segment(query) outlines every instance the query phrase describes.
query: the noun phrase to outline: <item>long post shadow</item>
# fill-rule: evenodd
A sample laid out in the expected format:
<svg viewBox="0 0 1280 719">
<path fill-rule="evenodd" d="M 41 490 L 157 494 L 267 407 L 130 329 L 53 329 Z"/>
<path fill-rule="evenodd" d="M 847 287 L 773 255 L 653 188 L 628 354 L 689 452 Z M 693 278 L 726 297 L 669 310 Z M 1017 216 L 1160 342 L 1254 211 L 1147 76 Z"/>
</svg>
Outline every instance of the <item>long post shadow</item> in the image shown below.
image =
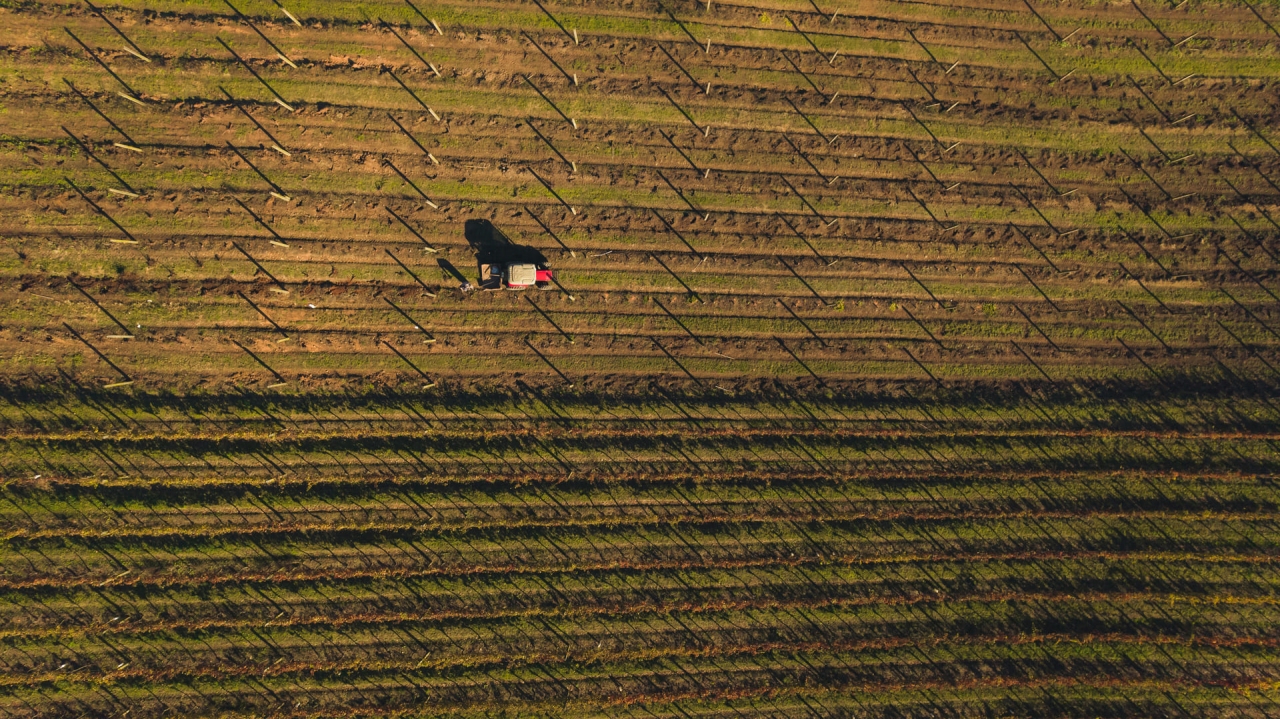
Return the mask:
<svg viewBox="0 0 1280 719">
<path fill-rule="evenodd" d="M 1142 251 L 1145 256 L 1159 267 L 1164 273 L 1166 277 L 1171 276 L 1171 271 L 1162 264 L 1145 246 L 1142 242 L 1135 237 L 1126 229 L 1121 226 L 1120 230 L 1125 236 L 1128 239 Z"/>
<path fill-rule="evenodd" d="M 947 185 L 936 175 L 909 143 L 903 142 L 902 144 L 908 151 L 915 160 L 943 191 L 947 191 L 952 190 L 959 186 L 959 182 Z"/>
<path fill-rule="evenodd" d="M 520 75 L 530 87 L 558 114 L 576 130 L 578 126 L 575 120 L 569 116 L 553 101 L 529 78 L 527 74 Z"/>
<path fill-rule="evenodd" d="M 272 281 L 282 293 L 288 294 L 288 290 L 282 282 L 273 275 L 258 261 L 237 243 L 233 241 L 231 245 L 236 249 L 250 261 L 255 267 Z"/>
<path fill-rule="evenodd" d="M 287 383 L 285 379 L 275 370 L 263 360 L 255 353 L 247 347 L 234 339 L 229 340 L 238 347 L 274 376 L 278 384 L 273 386 L 279 386 Z"/>
<path fill-rule="evenodd" d="M 1061 81 L 1075 72 L 1075 69 L 1070 70 L 1064 75 L 1060 74 L 1051 66 L 1047 62 L 1029 43 L 1018 31 L 1014 30 L 1013 33 L 1024 46 L 1040 63 L 1054 78 L 1054 82 Z"/>
<path fill-rule="evenodd" d="M 434 298 L 436 295 L 428 285 L 390 250 L 384 248 L 385 253 L 398 265 L 416 281 L 426 292 L 429 296 Z"/>
<path fill-rule="evenodd" d="M 701 215 L 704 220 L 709 219 L 709 213 L 699 208 L 660 170 L 654 170 L 659 176 L 680 198 L 694 214 Z"/>
<path fill-rule="evenodd" d="M 699 125 L 685 109 L 663 88 L 655 83 L 654 86 L 685 118 L 696 129 L 703 133 L 704 137 L 709 135 L 710 126 L 703 127 Z"/>
<path fill-rule="evenodd" d="M 1183 199 L 1191 195 L 1183 195 L 1175 198 L 1141 163 L 1140 161 L 1130 155 L 1122 148 L 1118 148 L 1121 152 L 1161 193 L 1165 195 L 1166 201 L 1173 201 L 1176 199 Z"/>
<path fill-rule="evenodd" d="M 541 217 L 526 205 L 523 208 L 547 234 L 559 244 L 564 250 L 569 252 L 572 257 L 576 258 L 576 252 L 569 248 L 558 236 L 541 218 Z"/>
<path fill-rule="evenodd" d="M 421 143 L 404 125 L 388 111 L 387 116 L 406 137 L 435 165 L 439 165 L 439 161 Z"/>
<path fill-rule="evenodd" d="M 1275 262 L 1280 262 L 1280 260 L 1254 233 L 1242 226 L 1240 222 L 1230 212 L 1225 212 L 1226 216 L 1235 224 L 1242 234 L 1250 240 L 1254 245 Z"/>
<path fill-rule="evenodd" d="M 289 246 L 279 234 L 249 207 L 237 197 L 233 196 L 232 199 L 260 225 L 270 233 L 274 239 L 271 242 L 271 244 L 287 248 Z"/>
<path fill-rule="evenodd" d="M 543 5 L 539 0 L 532 0 L 539 8 L 568 38 L 573 40 L 575 45 L 579 44 L 579 40 L 575 31 L 571 32 L 565 28 L 563 24 L 551 13 Z"/>
<path fill-rule="evenodd" d="M 1049 220 L 1032 200 L 1019 188 L 1010 181 L 1009 187 L 1015 191 L 1053 232 L 1060 235 L 1071 233 L 1063 233 Z"/>
<path fill-rule="evenodd" d="M 1271 224 L 1280 232 L 1280 226 L 1263 207 L 1255 202 L 1238 188 L 1225 176 L 1219 175 L 1222 180 L 1233 190 L 1240 199 L 1253 205 L 1255 209 Z"/>
<path fill-rule="evenodd" d="M 530 36 L 522 30 L 521 35 L 533 45 L 553 66 L 563 74 L 570 83 L 576 87 L 579 83 L 576 74 L 572 74 L 567 71 L 539 44 Z"/>
<path fill-rule="evenodd" d="M 692 339 L 700 345 L 705 346 L 705 342 L 695 334 L 684 324 L 682 320 L 669 310 L 657 297 L 652 297 L 656 305 L 672 320 Z"/>
<path fill-rule="evenodd" d="M 1062 271 L 1053 261 L 1029 236 L 1023 229 L 1012 223 L 1008 223 L 1008 226 L 1016 231 L 1024 240 L 1030 246 L 1057 272 L 1061 273 Z"/>
<path fill-rule="evenodd" d="M 288 340 L 289 336 L 281 326 L 277 323 L 259 306 L 241 292 L 237 290 L 236 294 L 260 314 L 265 319 L 271 324 L 282 337 L 281 341 Z"/>
<path fill-rule="evenodd" d="M 932 333 L 926 325 L 922 322 L 904 305 L 900 306 L 910 319 L 917 324 L 940 349 L 946 349 L 942 342 Z"/>
<path fill-rule="evenodd" d="M 574 338 L 561 327 L 539 306 L 527 295 L 524 295 L 524 299 L 554 328 L 571 344 L 575 344 Z"/>
<path fill-rule="evenodd" d="M 1280 303 L 1280 299 L 1254 275 L 1249 271 L 1241 266 L 1236 260 L 1232 258 L 1224 251 L 1219 247 L 1221 256 L 1229 262 L 1240 272 L 1257 285 L 1275 301 Z"/>
<path fill-rule="evenodd" d="M 1162 308 L 1171 315 L 1179 314 L 1170 308 L 1144 283 L 1131 271 L 1122 263 L 1117 263 L 1121 270 L 1134 281 Z"/>
<path fill-rule="evenodd" d="M 827 177 L 795 143 L 791 139 L 786 133 L 782 133 L 782 137 L 799 157 L 807 164 L 808 164 L 815 173 L 828 184 L 832 184 L 835 180 L 839 179 L 838 176 Z"/>
<path fill-rule="evenodd" d="M 67 35 L 71 37 L 80 47 L 122 87 L 127 91 L 126 99 L 141 104 L 138 93 L 134 90 L 110 68 L 105 61 L 82 41 L 69 29 L 64 26 L 63 28 Z"/>
<path fill-rule="evenodd" d="M 1274 366 L 1259 353 L 1257 352 L 1255 348 L 1244 341 L 1219 320 L 1215 320 L 1221 329 L 1222 329 L 1247 351 L 1266 365 L 1273 375 L 1280 377 L 1280 372 L 1278 372 Z"/>
<path fill-rule="evenodd" d="M 1280 340 L 1280 335 L 1268 325 L 1259 318 L 1223 287 L 1219 287 L 1219 291 L 1225 295 L 1240 309 L 1251 319 L 1278 340 Z"/>
<path fill-rule="evenodd" d="M 1232 108 L 1232 113 L 1236 118 L 1240 122 L 1271 149 L 1277 156 L 1280 156 L 1280 150 L 1264 135 L 1258 130 L 1252 122 L 1244 117 L 1234 108 Z M 1246 2 L 1252 8 L 1251 4 Z"/>
<path fill-rule="evenodd" d="M 1019 264 L 1015 264 L 1013 265 L 1036 290 L 1056 311 L 1061 312 L 1061 308 L 1057 306 L 1054 302 L 1044 291 Z"/>
<path fill-rule="evenodd" d="M 433 253 L 438 252 L 419 231 L 413 227 L 402 217 L 388 206 L 384 206 L 384 209 L 406 229 L 414 235 L 424 246 L 427 251 Z"/>
<path fill-rule="evenodd" d="M 574 215 L 577 216 L 577 210 L 566 201 L 554 188 L 549 182 L 540 175 L 529 165 L 524 168 L 537 179 L 549 193 Z"/>
<path fill-rule="evenodd" d="M 942 385 L 936 376 L 907 348 L 901 347 L 902 351 L 923 371 L 924 371 L 937 386 L 941 387 Z"/>
<path fill-rule="evenodd" d="M 1047 333 L 1035 322 L 1030 317 L 1020 306 L 1015 303 L 1014 308 L 1052 347 L 1058 351 L 1063 351 Z"/>
<path fill-rule="evenodd" d="M 251 169 L 267 184 L 272 188 L 271 195 L 285 202 L 290 202 L 292 199 L 280 186 L 273 181 L 255 165 L 237 148 L 230 141 L 226 141 L 226 145 Z"/>
<path fill-rule="evenodd" d="M 574 387 L 574 383 L 559 369 L 539 350 L 532 344 L 526 335 L 523 341 L 539 358 L 563 380 L 569 388 Z"/>
<path fill-rule="evenodd" d="M 665 47 L 661 42 L 655 42 L 655 44 L 663 53 L 684 75 L 697 89 L 705 94 L 709 95 L 710 91 L 710 82 L 706 83 L 705 86 L 698 81 Z"/>
<path fill-rule="evenodd" d="M 441 75 L 434 65 L 425 60 L 421 54 L 403 37 L 388 23 L 379 18 L 379 23 L 386 29 L 407 49 L 418 59 L 423 66 L 432 72 L 438 77 Z"/>
<path fill-rule="evenodd" d="M 783 266 L 787 268 L 795 278 L 804 286 L 818 299 L 825 305 L 831 304 L 817 292 L 794 268 L 784 257 L 778 254 L 777 258 Z"/>
<path fill-rule="evenodd" d="M 700 303 L 705 304 L 704 300 L 686 283 L 659 257 L 656 254 L 650 253 L 650 257 L 654 259 L 661 266 L 693 297 Z"/>
<path fill-rule="evenodd" d="M 119 183 L 124 187 L 126 191 L 114 189 L 110 189 L 107 191 L 119 194 L 126 194 L 137 198 L 140 194 L 124 180 L 90 149 L 89 146 L 78 137 L 69 131 L 64 125 L 60 127 L 80 148 L 86 155 L 101 167 L 108 173 Z"/>
<path fill-rule="evenodd" d="M 139 242 L 135 237 L 94 201 L 78 186 L 74 182 L 68 178 L 64 177 L 65 182 L 70 186 L 100 215 L 106 219 L 129 239 L 125 240 L 114 240 L 112 242 L 132 244 L 139 244 Z"/>
<path fill-rule="evenodd" d="M 701 260 L 706 260 L 705 256 L 698 252 L 676 228 L 660 213 L 655 208 L 650 208 L 651 212 L 660 220 L 667 230 L 677 237 L 687 248 Z"/>
<path fill-rule="evenodd" d="M 942 153 L 948 152 L 959 144 L 958 142 L 948 146 L 919 118 L 907 103 L 905 101 L 898 103 L 911 117 L 930 137 L 939 147 Z"/>
<path fill-rule="evenodd" d="M 673 22 L 689 37 L 692 42 L 706 53 L 710 53 L 711 41 L 709 38 L 705 44 L 699 41 L 683 22 L 678 19 L 665 5 L 660 2 L 659 4 Z"/>
<path fill-rule="evenodd" d="M 1016 341 L 1011 341 L 1012 346 L 1030 363 L 1044 376 L 1046 380 L 1053 381 L 1052 377 L 1042 368 L 1040 364 L 1035 361 Z"/>
<path fill-rule="evenodd" d="M 126 143 L 114 143 L 115 146 L 136 152 L 142 152 L 142 150 L 134 140 L 108 116 L 104 113 L 86 96 L 68 80 L 62 77 L 63 82 L 102 119 L 126 141 Z"/>
<path fill-rule="evenodd" d="M 1045 27 L 1054 36 L 1057 41 L 1062 42 L 1066 39 L 1056 31 L 1038 11 L 1032 6 L 1028 0 L 1022 0 L 1024 4 L 1028 9 Z"/>
<path fill-rule="evenodd" d="M 432 343 L 436 342 L 436 338 L 421 324 L 412 317 L 404 310 L 388 298 L 383 295 L 382 299 L 408 321 L 410 322 L 412 326 L 426 336 L 426 343 Z"/>
<path fill-rule="evenodd" d="M 651 336 L 650 339 L 663 353 L 666 357 L 674 363 L 682 372 L 699 385 L 703 384 L 702 380 L 697 377 L 689 370 L 664 346 L 654 337 Z"/>
<path fill-rule="evenodd" d="M 1047 178 L 1021 149 L 1015 148 L 1015 152 L 1020 156 L 1031 170 L 1055 193 L 1061 196 L 1073 194 L 1075 190 L 1064 191 L 1060 190 Z"/>
<path fill-rule="evenodd" d="M 394 352 L 401 360 L 418 374 L 426 382 L 424 389 L 434 387 L 436 383 L 432 380 L 430 376 L 426 373 L 395 347 L 387 341 L 383 340 L 383 344 Z"/>
<path fill-rule="evenodd" d="M 793 359 L 797 363 L 822 386 L 827 386 L 824 380 L 785 343 L 780 337 L 774 336 L 773 338 L 778 345 L 784 349 Z"/>
<path fill-rule="evenodd" d="M 389 167 L 406 183 L 430 206 L 434 209 L 439 209 L 439 206 L 415 183 L 404 173 L 388 158 L 383 158 L 385 164 Z"/>
<path fill-rule="evenodd" d="M 1184 238 L 1189 235 L 1174 236 L 1154 217 L 1144 205 L 1130 195 L 1123 187 L 1117 188 L 1122 192 L 1132 205 L 1138 208 L 1150 222 L 1156 226 L 1169 240 L 1174 241 Z"/>
<path fill-rule="evenodd" d="M 228 0 L 222 0 L 238 17 L 241 20 L 275 51 L 278 57 L 292 68 L 297 69 L 296 64 L 269 38 L 246 16 L 242 13 Z"/>
<path fill-rule="evenodd" d="M 941 105 L 941 102 L 934 92 L 934 90 L 921 80 L 909 64 L 904 63 L 903 67 L 906 69 L 911 78 L 923 89 L 930 99 L 935 105 Z"/>
<path fill-rule="evenodd" d="M 67 323 L 63 321 L 63 325 L 75 338 L 88 347 L 105 363 L 109 366 L 123 378 L 123 382 L 107 386 L 117 386 L 132 383 L 132 378 L 113 362 L 104 354 Z"/>
<path fill-rule="evenodd" d="M 425 110 L 439 123 L 440 117 L 421 97 L 397 76 L 393 70 L 387 68 L 383 71 L 388 75 Z"/>
<path fill-rule="evenodd" d="M 1171 165 L 1179 163 L 1189 158 L 1192 155 L 1186 155 L 1176 159 L 1167 152 L 1148 134 L 1143 126 L 1131 117 L 1126 114 L 1126 117 L 1143 138 L 1164 158 L 1167 163 Z"/>
<path fill-rule="evenodd" d="M 829 137 L 818 128 L 811 118 L 807 115 L 788 97 L 783 97 L 797 114 L 813 129 L 815 133 L 829 144 L 831 144 L 840 136 Z"/>
<path fill-rule="evenodd" d="M 922 208 L 936 225 L 944 232 L 956 229 L 960 226 L 957 224 L 948 225 L 942 222 L 928 206 L 914 191 L 915 190 L 907 183 L 906 188 L 908 192 L 912 197 Z"/>
<path fill-rule="evenodd" d="M 775 212 L 776 216 L 784 222 L 788 227 L 814 254 L 820 261 L 829 266 L 839 260 L 828 260 L 822 255 L 816 249 L 805 235 L 789 221 L 786 216 L 779 212 Z"/>
<path fill-rule="evenodd" d="M 788 62 L 797 73 L 801 75 L 815 92 L 822 96 L 829 106 L 839 95 L 838 90 L 835 94 L 829 95 L 818 86 L 808 74 L 801 69 L 785 50 L 781 50 L 780 53 L 784 59 Z"/>
<path fill-rule="evenodd" d="M 272 148 L 287 157 L 291 157 L 292 153 L 288 151 L 278 139 L 247 110 L 244 105 L 231 95 L 223 86 L 219 85 L 219 89 L 227 98 L 231 105 L 253 124 L 273 143 Z"/>
<path fill-rule="evenodd" d="M 1157 371 L 1149 364 L 1141 356 L 1119 337 L 1115 337 L 1116 341 L 1125 349 L 1128 354 L 1139 361 L 1142 365 L 1160 385 L 1167 386 L 1165 381 Z"/>
<path fill-rule="evenodd" d="M 690 166 L 694 170 L 702 175 L 704 179 L 709 178 L 710 168 L 704 169 L 699 167 L 686 153 L 683 149 L 677 146 L 672 136 L 660 129 L 659 131 L 662 136 L 680 155 Z"/>
<path fill-rule="evenodd" d="M 124 332 L 124 336 L 133 337 L 133 334 L 127 326 L 120 321 L 84 289 L 72 279 L 68 277 L 68 283 L 87 299 Z"/>
<path fill-rule="evenodd" d="M 824 338 L 818 335 L 814 329 L 789 306 L 779 297 L 776 301 L 790 314 L 792 318 L 802 326 L 813 338 L 817 340 L 825 347 L 828 345 Z"/>
<path fill-rule="evenodd" d="M 286 102 L 282 96 L 264 79 L 240 56 L 220 37 L 215 38 L 237 61 L 242 66 L 272 94 L 276 102 L 290 112 L 294 112 L 295 108 Z"/>
<path fill-rule="evenodd" d="M 101 9 L 88 0 L 84 0 L 88 8 L 108 25 L 118 36 L 126 42 L 134 55 L 150 64 L 151 60 L 143 51 L 139 46 L 135 43 L 109 19 Z"/>
<path fill-rule="evenodd" d="M 525 121 L 534 132 L 552 151 L 562 161 L 569 166 L 572 172 L 576 173 L 576 163 L 567 159 L 558 149 L 536 126 L 532 117 L 528 117 Z"/>
<path fill-rule="evenodd" d="M 811 212 L 828 226 L 833 225 L 838 222 L 840 218 L 829 220 L 820 212 L 817 209 L 785 176 L 778 174 L 777 176 L 802 202 Z"/>
<path fill-rule="evenodd" d="M 1179 124 L 1195 116 L 1194 114 L 1188 114 L 1177 120 L 1162 108 L 1130 74 L 1125 76 L 1145 100 L 1171 125 Z"/>
<path fill-rule="evenodd" d="M 953 309 L 936 296 L 929 287 L 922 282 L 907 265 L 905 262 L 899 262 L 899 264 L 915 283 L 923 289 L 935 303 L 945 309 Z"/>
</svg>

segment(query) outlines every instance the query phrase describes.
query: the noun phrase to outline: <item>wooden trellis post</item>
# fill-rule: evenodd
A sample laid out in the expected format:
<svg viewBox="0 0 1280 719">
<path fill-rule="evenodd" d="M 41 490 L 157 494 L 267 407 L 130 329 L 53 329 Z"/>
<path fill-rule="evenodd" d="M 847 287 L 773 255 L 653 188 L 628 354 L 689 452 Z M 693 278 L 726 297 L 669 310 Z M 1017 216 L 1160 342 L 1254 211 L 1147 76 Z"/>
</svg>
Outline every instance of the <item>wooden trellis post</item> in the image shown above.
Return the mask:
<svg viewBox="0 0 1280 719">
<path fill-rule="evenodd" d="M 95 202 L 79 187 L 72 181 L 68 178 L 64 176 L 64 180 L 70 186 L 99 214 L 105 218 L 122 233 L 129 239 L 124 240 L 114 239 L 110 242 L 121 244 L 139 244 L 138 240 Z"/>
<path fill-rule="evenodd" d="M 134 152 L 142 153 L 143 151 L 133 139 L 109 117 L 103 112 L 86 96 L 68 80 L 62 77 L 63 82 L 84 102 L 100 117 L 126 141 L 125 143 L 115 142 L 114 146 Z"/>
<path fill-rule="evenodd" d="M 233 196 L 232 199 L 260 225 L 270 233 L 273 238 L 270 242 L 273 245 L 285 248 L 290 247 L 278 233 L 271 227 L 249 207 L 237 197 Z"/>
<path fill-rule="evenodd" d="M 434 209 L 439 209 L 438 205 L 406 175 L 388 158 L 384 158 L 384 163 L 389 167 L 405 182 L 430 206 Z"/>
<path fill-rule="evenodd" d="M 286 157 L 291 157 L 292 153 L 285 149 L 280 141 L 264 126 L 235 98 L 223 87 L 219 84 L 219 89 L 227 98 L 232 105 L 256 126 L 259 130 L 265 134 L 272 143 L 272 148 Z"/>
<path fill-rule="evenodd" d="M 533 45 L 556 69 L 560 71 L 573 86 L 577 87 L 579 84 L 576 73 L 571 73 L 567 71 L 539 44 L 530 36 L 522 30 L 520 34 Z"/>
<path fill-rule="evenodd" d="M 563 24 L 549 11 L 542 4 L 539 0 L 532 0 L 546 16 L 568 37 L 574 41 L 575 45 L 580 44 L 576 29 L 571 32 L 565 28 Z"/>
<path fill-rule="evenodd" d="M 241 20 L 275 51 L 278 57 L 284 62 L 292 68 L 297 69 L 296 64 L 271 40 L 246 16 L 242 13 L 228 0 L 222 0 L 236 15 Z"/>
<path fill-rule="evenodd" d="M 146 105 L 139 97 L 137 92 L 122 79 L 90 48 L 73 33 L 69 29 L 64 26 L 63 28 L 67 35 L 71 37 L 86 53 L 122 87 L 128 92 L 117 93 L 122 97 L 139 105 Z"/>
<path fill-rule="evenodd" d="M 127 45 L 126 50 L 140 59 L 146 62 L 150 63 L 151 59 L 142 51 L 140 47 L 136 44 L 107 17 L 100 8 L 96 7 L 90 0 L 84 0 L 85 4 L 117 34 Z"/>
<path fill-rule="evenodd" d="M 827 58 L 825 53 L 819 48 L 809 35 L 800 28 L 789 15 L 785 18 L 796 32 L 801 35 L 817 54 L 827 60 L 829 65 L 833 64 L 839 54 L 838 50 L 833 53 L 830 58 Z"/>
<path fill-rule="evenodd" d="M 92 151 L 87 144 L 68 130 L 64 125 L 60 127 L 80 148 L 87 156 L 93 160 L 122 185 L 125 189 L 108 188 L 108 192 L 136 198 L 140 196 L 138 192 L 133 188 Z"/>
<path fill-rule="evenodd" d="M 534 89 L 537 94 L 554 110 L 567 122 L 576 130 L 578 126 L 577 122 L 563 111 L 530 79 L 528 75 L 522 74 L 521 76 L 530 87 Z"/>
<path fill-rule="evenodd" d="M 283 189 L 268 177 L 229 141 L 226 141 L 226 145 L 267 184 L 273 189 L 269 194 L 276 198 L 286 202 L 291 202 L 292 198 L 285 193 Z"/>
<path fill-rule="evenodd" d="M 690 123 L 696 129 L 703 133 L 704 137 L 709 136 L 710 126 L 703 127 L 699 125 L 691 116 L 673 97 L 664 89 L 659 85 L 653 85 Z"/>
</svg>

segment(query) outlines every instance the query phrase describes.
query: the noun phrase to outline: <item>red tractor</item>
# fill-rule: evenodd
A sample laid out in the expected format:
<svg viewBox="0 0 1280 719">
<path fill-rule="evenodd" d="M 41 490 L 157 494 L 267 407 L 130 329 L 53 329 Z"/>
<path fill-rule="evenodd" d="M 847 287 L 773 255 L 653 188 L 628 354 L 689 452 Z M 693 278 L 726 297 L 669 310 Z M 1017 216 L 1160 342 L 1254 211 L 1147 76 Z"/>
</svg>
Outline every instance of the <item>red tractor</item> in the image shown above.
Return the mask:
<svg viewBox="0 0 1280 719">
<path fill-rule="evenodd" d="M 495 289 L 499 287 L 507 289 L 521 290 L 531 287 L 539 289 L 547 287 L 552 281 L 553 273 L 550 268 L 527 262 L 525 263 L 493 264 L 481 264 L 480 269 L 481 273 L 480 282 L 482 287 Z"/>
</svg>

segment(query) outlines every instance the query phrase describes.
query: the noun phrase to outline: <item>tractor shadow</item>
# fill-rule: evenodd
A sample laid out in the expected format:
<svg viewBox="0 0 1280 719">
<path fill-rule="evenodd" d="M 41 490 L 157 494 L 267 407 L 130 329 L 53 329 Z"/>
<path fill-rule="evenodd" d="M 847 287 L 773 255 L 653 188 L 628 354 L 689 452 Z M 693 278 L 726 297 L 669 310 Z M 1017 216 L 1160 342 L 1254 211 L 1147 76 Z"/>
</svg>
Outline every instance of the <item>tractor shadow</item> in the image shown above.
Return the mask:
<svg viewBox="0 0 1280 719">
<path fill-rule="evenodd" d="M 475 253 L 478 265 L 503 265 L 515 263 L 530 263 L 543 267 L 548 263 L 544 254 L 535 248 L 516 244 L 491 222 L 483 219 L 466 220 L 464 227 L 464 236 L 470 246 Z"/>
</svg>

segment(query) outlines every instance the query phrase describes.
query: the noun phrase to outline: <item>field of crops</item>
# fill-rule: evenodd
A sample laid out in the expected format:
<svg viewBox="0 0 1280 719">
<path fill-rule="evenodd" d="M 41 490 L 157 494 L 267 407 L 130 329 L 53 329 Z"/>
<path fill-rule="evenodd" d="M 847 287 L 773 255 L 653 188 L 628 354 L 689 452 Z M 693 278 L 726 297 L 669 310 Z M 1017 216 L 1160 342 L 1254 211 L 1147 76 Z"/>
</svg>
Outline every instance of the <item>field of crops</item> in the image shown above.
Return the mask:
<svg viewBox="0 0 1280 719">
<path fill-rule="evenodd" d="M 0 715 L 12 717 L 956 717 L 1280 716 L 1280 3 L 1273 0 L 1196 1 L 664 0 L 365 0 L 0 0 L 0 235 Z M 517 260 L 553 270 L 543 290 L 484 286 L 481 267 Z"/>
</svg>

